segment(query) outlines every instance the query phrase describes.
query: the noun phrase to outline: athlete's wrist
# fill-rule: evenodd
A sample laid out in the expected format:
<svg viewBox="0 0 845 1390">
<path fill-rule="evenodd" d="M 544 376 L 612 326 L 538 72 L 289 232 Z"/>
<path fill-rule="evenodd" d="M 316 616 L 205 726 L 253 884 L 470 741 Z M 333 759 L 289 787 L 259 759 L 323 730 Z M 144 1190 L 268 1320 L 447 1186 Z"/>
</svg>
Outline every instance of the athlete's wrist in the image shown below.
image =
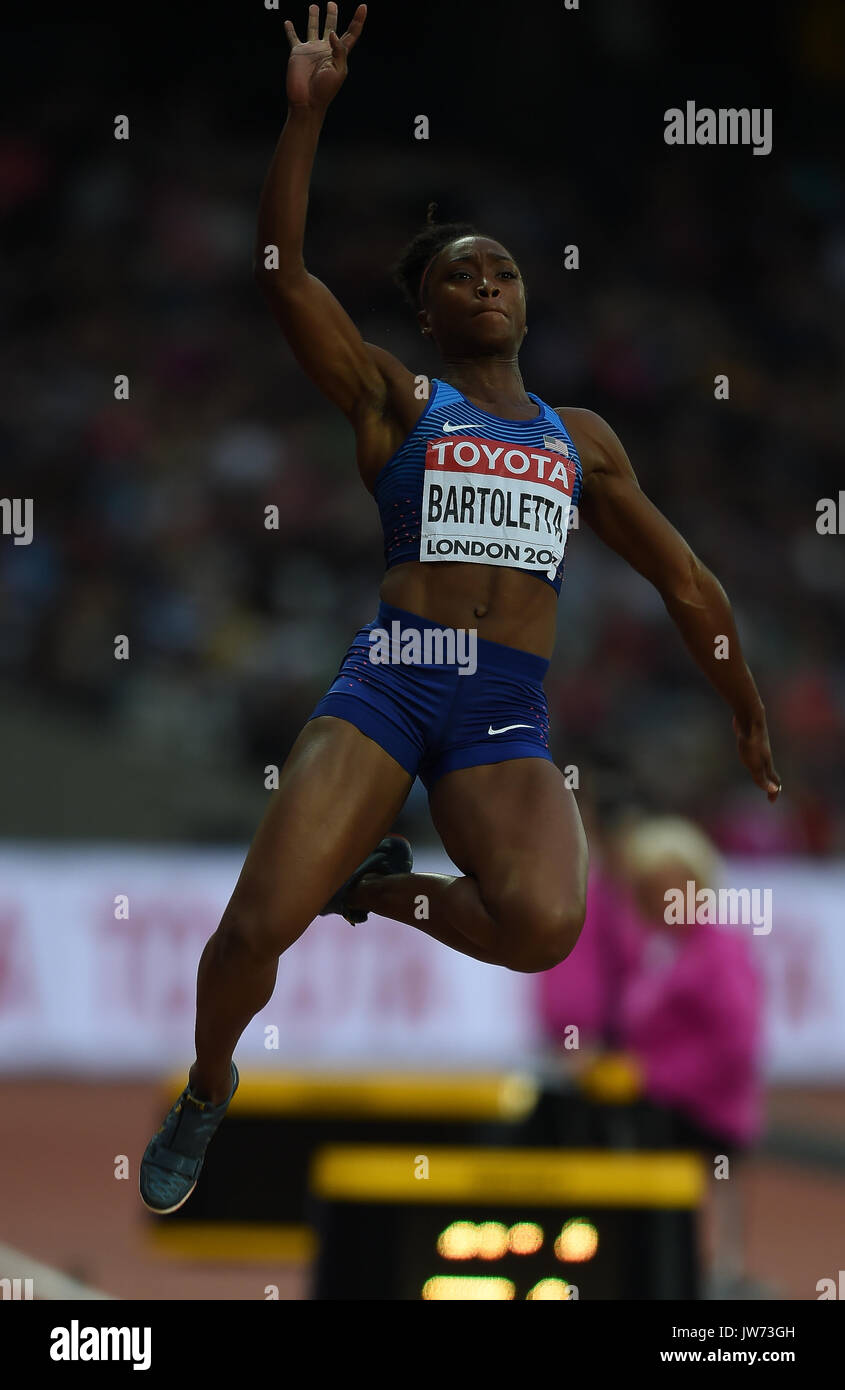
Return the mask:
<svg viewBox="0 0 845 1390">
<path fill-rule="evenodd" d="M 762 701 L 757 700 L 752 706 L 741 706 L 734 710 L 734 717 L 738 731 L 746 736 L 757 730 L 765 729 L 767 725 L 766 714 Z"/>
<path fill-rule="evenodd" d="M 287 121 L 295 125 L 313 126 L 320 127 L 323 122 L 329 105 L 315 105 L 309 102 L 299 103 L 288 101 L 287 108 Z"/>
</svg>

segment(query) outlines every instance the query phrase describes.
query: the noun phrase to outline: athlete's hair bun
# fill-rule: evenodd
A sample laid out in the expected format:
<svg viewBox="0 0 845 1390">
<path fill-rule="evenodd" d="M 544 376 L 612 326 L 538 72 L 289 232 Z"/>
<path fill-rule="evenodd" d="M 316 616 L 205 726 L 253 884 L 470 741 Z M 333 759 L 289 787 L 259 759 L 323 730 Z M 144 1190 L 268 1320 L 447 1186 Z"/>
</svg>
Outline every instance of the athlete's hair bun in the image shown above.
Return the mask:
<svg viewBox="0 0 845 1390">
<path fill-rule="evenodd" d="M 420 286 L 424 271 L 435 256 L 451 241 L 467 235 L 481 235 L 476 227 L 468 222 L 436 223 L 435 216 L 438 203 L 432 200 L 428 205 L 425 224 L 405 248 L 391 268 L 393 280 L 402 290 L 406 301 L 416 309 L 419 305 Z"/>
</svg>

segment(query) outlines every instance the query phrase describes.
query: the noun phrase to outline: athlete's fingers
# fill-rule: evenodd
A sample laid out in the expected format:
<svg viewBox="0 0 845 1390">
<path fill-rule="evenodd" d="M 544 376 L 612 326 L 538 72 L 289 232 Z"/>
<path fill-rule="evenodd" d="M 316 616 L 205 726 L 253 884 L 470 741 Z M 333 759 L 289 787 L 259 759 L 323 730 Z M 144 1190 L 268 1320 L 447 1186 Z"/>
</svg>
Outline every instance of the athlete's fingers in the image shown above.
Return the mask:
<svg viewBox="0 0 845 1390">
<path fill-rule="evenodd" d="M 775 801 L 782 790 L 781 778 L 774 768 L 768 734 L 759 730 L 755 731 L 750 738 L 743 733 L 735 716 L 732 722 L 738 740 L 740 756 L 750 772 L 756 784 L 767 793 L 770 802 Z"/>
<path fill-rule="evenodd" d="M 318 4 L 310 4 L 309 9 L 307 31 L 307 41 L 319 41 L 319 28 L 320 8 Z"/>
<path fill-rule="evenodd" d="M 338 8 L 334 0 L 329 0 L 324 29 L 324 39 L 328 39 L 330 32 L 336 32 L 338 16 Z"/>
<path fill-rule="evenodd" d="M 771 748 L 767 735 L 762 742 L 759 759 L 764 781 L 764 788 L 767 792 L 770 800 L 774 800 L 780 791 L 781 780 L 773 766 Z"/>
<path fill-rule="evenodd" d="M 358 5 L 354 15 L 346 31 L 341 35 L 340 39 L 348 54 L 360 36 L 367 14 L 367 5 L 362 3 Z"/>
<path fill-rule="evenodd" d="M 330 31 L 328 36 L 330 47 L 337 71 L 346 72 L 346 67 L 347 51 L 342 41 L 334 31 Z"/>
<path fill-rule="evenodd" d="M 749 768 L 756 784 L 767 793 L 770 802 L 774 801 L 780 793 L 781 787 L 781 781 L 772 764 L 770 753 L 766 750 L 760 750 L 758 755 L 749 761 Z"/>
<path fill-rule="evenodd" d="M 770 754 L 767 754 L 764 760 L 765 772 L 767 783 L 766 789 L 771 803 L 776 800 L 782 789 L 782 782 L 780 777 L 774 768 Z"/>
<path fill-rule="evenodd" d="M 292 48 L 302 42 L 297 35 L 292 21 L 286 19 L 284 26 L 287 37 L 291 47 Z"/>
</svg>

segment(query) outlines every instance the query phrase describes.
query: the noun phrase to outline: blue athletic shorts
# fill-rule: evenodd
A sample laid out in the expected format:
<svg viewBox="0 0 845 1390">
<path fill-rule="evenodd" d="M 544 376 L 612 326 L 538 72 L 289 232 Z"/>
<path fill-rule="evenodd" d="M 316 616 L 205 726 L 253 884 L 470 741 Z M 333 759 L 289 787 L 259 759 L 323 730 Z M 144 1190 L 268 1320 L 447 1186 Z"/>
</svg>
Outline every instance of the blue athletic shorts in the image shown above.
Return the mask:
<svg viewBox="0 0 845 1390">
<path fill-rule="evenodd" d="M 476 668 L 470 675 L 472 652 L 467 635 L 381 602 L 376 617 L 355 635 L 333 682 L 308 719 L 331 715 L 348 721 L 387 751 L 412 777 L 418 775 L 428 790 L 446 772 L 530 756 L 550 760 L 548 707 L 542 681 L 550 664 L 542 657 L 478 638 L 474 653 Z"/>
</svg>

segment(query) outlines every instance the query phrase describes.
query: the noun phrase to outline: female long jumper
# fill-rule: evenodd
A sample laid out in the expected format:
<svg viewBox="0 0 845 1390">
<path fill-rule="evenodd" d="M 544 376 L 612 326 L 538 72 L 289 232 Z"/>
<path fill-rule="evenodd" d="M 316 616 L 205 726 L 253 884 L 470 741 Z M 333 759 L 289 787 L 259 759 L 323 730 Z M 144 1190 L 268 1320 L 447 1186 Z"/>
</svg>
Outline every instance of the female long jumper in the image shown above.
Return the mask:
<svg viewBox="0 0 845 1390">
<path fill-rule="evenodd" d="M 781 790 L 772 762 L 764 706 L 744 659 L 727 596 L 717 580 L 641 490 L 622 444 L 606 422 L 588 409 L 549 405 L 524 388 L 517 357 L 527 330 L 525 290 L 518 265 L 507 247 L 467 223 L 427 224 L 401 255 L 396 274 L 444 365 L 421 398 L 419 378 L 387 350 L 365 341 L 332 292 L 306 268 L 303 251 L 309 183 L 323 121 L 347 74 L 347 60 L 365 25 L 366 5 L 359 5 L 345 34 L 337 36 L 337 5 L 329 2 L 322 39 L 319 6 L 311 4 L 304 43 L 288 20 L 287 118 L 261 196 L 255 257 L 255 275 L 303 371 L 344 414 L 355 432 L 359 475 L 379 507 L 384 529 L 386 568 L 377 615 L 353 639 L 336 678 L 293 745 L 220 924 L 204 949 L 199 968 L 194 1062 L 188 1084 L 148 1146 L 141 1167 L 141 1198 L 158 1213 L 176 1210 L 192 1193 L 208 1146 L 239 1083 L 232 1053 L 244 1030 L 273 994 L 279 958 L 321 912 L 338 911 L 354 924 L 371 912 L 411 925 L 464 954 L 517 971 L 543 971 L 566 959 L 584 920 L 588 855 L 577 804 L 548 750 L 548 712 L 542 682 L 553 647 L 566 540 L 574 508 L 599 537 L 656 587 L 694 659 L 732 709 L 739 756 L 771 802 Z M 408 842 L 389 832 L 418 774 L 427 788 L 433 822 L 459 875 L 414 874 Z M 727 637 L 728 656 L 716 660 L 716 640 Z"/>
</svg>

